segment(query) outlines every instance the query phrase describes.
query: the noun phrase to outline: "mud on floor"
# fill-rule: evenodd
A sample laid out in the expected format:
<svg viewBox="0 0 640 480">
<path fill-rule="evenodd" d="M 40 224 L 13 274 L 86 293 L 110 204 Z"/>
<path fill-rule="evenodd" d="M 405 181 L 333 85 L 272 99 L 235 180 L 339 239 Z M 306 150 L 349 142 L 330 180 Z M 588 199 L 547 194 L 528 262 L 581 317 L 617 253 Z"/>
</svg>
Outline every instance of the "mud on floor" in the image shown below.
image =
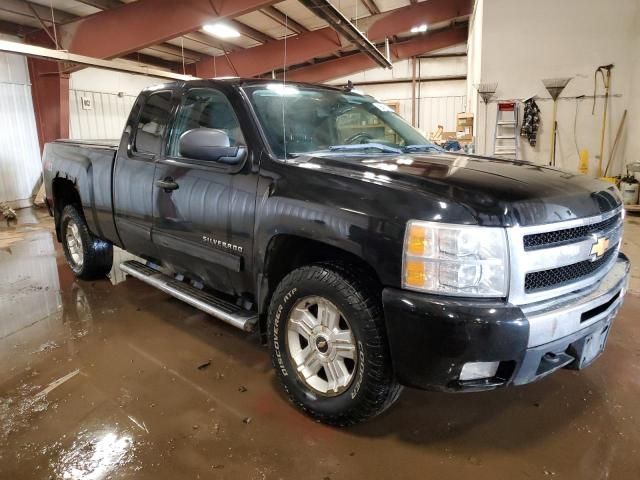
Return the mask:
<svg viewBox="0 0 640 480">
<path fill-rule="evenodd" d="M 451 478 L 460 479 L 636 479 L 640 470 L 640 336 L 638 332 L 640 300 L 633 288 L 613 328 L 607 350 L 595 364 L 583 372 L 563 371 L 534 385 L 485 393 L 449 395 L 406 390 L 393 409 L 371 423 L 347 430 L 336 430 L 313 422 L 288 404 L 275 381 L 267 352 L 255 336 L 242 333 L 135 280 L 112 285 L 109 281 L 77 282 L 64 262 L 49 219 L 29 211 L 19 211 L 18 226 L 0 229 L 0 297 L 0 479 L 149 479 L 204 478 L 257 479 Z M 640 231 L 638 222 L 627 222 L 624 250 L 640 262 L 635 239 Z"/>
</svg>

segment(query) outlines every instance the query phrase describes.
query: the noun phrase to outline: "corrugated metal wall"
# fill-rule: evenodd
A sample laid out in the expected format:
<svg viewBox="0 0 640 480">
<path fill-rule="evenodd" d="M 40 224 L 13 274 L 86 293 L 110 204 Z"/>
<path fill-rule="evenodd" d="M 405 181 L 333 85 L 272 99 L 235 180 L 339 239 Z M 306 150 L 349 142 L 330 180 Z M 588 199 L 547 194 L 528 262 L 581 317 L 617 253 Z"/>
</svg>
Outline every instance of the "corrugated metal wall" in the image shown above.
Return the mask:
<svg viewBox="0 0 640 480">
<path fill-rule="evenodd" d="M 120 139 L 125 122 L 137 96 L 131 95 L 90 91 L 86 90 L 70 89 L 70 137 L 74 139 Z"/>
<path fill-rule="evenodd" d="M 41 162 L 37 132 L 27 65 L 25 57 L 0 53 L 0 202 L 28 201 L 34 193 L 34 189 L 38 186 L 41 175 Z"/>
<path fill-rule="evenodd" d="M 466 96 L 460 96 L 421 97 L 419 101 L 419 116 L 417 107 L 417 123 L 416 128 L 428 136 L 430 132 L 435 132 L 439 124 L 443 126 L 445 132 L 455 132 L 456 128 L 456 115 L 466 110 Z M 398 103 L 399 109 L 399 113 L 407 122 L 411 122 L 412 114 L 412 98 L 393 98 L 392 94 L 382 101 L 393 103 Z"/>
<path fill-rule="evenodd" d="M 442 125 L 445 132 L 453 132 L 456 128 L 456 114 L 466 111 L 465 81 L 451 81 L 423 82 L 416 93 L 419 98 L 416 107 L 416 127 L 427 136 L 432 132 L 436 131 L 438 125 Z M 398 104 L 400 114 L 406 121 L 411 122 L 412 118 L 412 83 L 392 83 L 390 84 L 374 84 L 359 86 L 358 89 L 384 102 Z"/>
<path fill-rule="evenodd" d="M 445 97 L 429 97 L 420 99 L 420 104 L 417 129 L 427 133 L 436 131 L 438 125 L 442 125 L 446 132 L 456 132 L 456 114 L 466 111 L 466 96 L 447 96 Z M 409 99 L 409 112 L 411 107 L 411 102 Z M 410 113 L 405 118 L 411 119 Z"/>
</svg>

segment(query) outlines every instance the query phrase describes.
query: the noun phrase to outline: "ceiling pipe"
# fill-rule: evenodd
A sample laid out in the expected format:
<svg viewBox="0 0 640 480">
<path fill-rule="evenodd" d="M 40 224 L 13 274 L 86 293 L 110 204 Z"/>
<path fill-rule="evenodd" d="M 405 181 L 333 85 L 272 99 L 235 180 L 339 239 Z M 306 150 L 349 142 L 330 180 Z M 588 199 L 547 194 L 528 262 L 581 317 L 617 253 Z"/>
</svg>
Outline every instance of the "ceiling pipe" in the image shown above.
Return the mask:
<svg viewBox="0 0 640 480">
<path fill-rule="evenodd" d="M 122 61 L 114 60 L 106 60 L 70 53 L 66 51 L 52 49 L 10 41 L 0 40 L 0 52 L 4 52 L 23 55 L 25 56 L 89 66 L 111 70 L 138 74 L 174 80 L 188 80 L 196 78 L 188 75 L 183 75 L 168 71 L 144 66 L 132 65 Z"/>
<path fill-rule="evenodd" d="M 392 64 L 365 35 L 337 9 L 327 0 L 300 0 L 302 4 L 310 10 L 317 16 L 326 22 L 337 32 L 358 47 L 360 51 L 366 54 L 380 66 L 383 68 L 392 68 Z"/>
</svg>

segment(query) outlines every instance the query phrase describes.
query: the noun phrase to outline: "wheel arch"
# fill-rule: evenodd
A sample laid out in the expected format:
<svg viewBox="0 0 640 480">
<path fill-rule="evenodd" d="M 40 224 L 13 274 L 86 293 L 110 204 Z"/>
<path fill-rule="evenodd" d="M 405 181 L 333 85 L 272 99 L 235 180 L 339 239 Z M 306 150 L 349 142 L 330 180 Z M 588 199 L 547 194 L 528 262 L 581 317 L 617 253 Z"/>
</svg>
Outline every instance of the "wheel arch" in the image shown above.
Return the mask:
<svg viewBox="0 0 640 480">
<path fill-rule="evenodd" d="M 371 279 L 375 285 L 381 289 L 381 283 L 380 278 L 374 267 L 361 256 L 355 253 L 327 242 L 317 240 L 297 234 L 281 233 L 272 236 L 268 242 L 262 262 L 262 270 L 258 277 L 258 308 L 260 315 L 260 328 L 262 333 L 266 333 L 266 320 L 269 304 L 276 287 L 286 275 L 297 268 L 310 264 L 330 261 L 343 263 L 357 268 Z"/>
<path fill-rule="evenodd" d="M 83 213 L 83 208 L 80 194 L 76 183 L 69 179 L 64 177 L 55 177 L 52 182 L 53 206 L 54 219 L 56 234 L 58 241 L 61 241 L 60 222 L 62 212 L 65 207 L 70 204 L 75 206 L 82 215 Z"/>
</svg>

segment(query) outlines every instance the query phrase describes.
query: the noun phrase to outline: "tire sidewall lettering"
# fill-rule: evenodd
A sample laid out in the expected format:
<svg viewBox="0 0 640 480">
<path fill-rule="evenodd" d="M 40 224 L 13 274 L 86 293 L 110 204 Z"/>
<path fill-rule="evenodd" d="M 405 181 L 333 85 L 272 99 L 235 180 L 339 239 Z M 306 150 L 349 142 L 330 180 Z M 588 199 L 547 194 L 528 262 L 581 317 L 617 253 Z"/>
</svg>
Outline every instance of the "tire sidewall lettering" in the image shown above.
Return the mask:
<svg viewBox="0 0 640 480">
<path fill-rule="evenodd" d="M 285 294 L 282 301 L 278 306 L 274 317 L 273 330 L 273 345 L 275 354 L 279 368 L 283 376 L 288 376 L 288 372 L 284 362 L 283 355 L 280 343 L 280 331 L 282 315 L 288 302 L 292 299 L 298 289 L 295 287 Z"/>
<path fill-rule="evenodd" d="M 363 345 L 361 341 L 358 341 L 358 370 L 353 388 L 350 395 L 352 400 L 357 396 L 361 387 L 364 378 L 365 366 L 365 353 Z"/>
</svg>

